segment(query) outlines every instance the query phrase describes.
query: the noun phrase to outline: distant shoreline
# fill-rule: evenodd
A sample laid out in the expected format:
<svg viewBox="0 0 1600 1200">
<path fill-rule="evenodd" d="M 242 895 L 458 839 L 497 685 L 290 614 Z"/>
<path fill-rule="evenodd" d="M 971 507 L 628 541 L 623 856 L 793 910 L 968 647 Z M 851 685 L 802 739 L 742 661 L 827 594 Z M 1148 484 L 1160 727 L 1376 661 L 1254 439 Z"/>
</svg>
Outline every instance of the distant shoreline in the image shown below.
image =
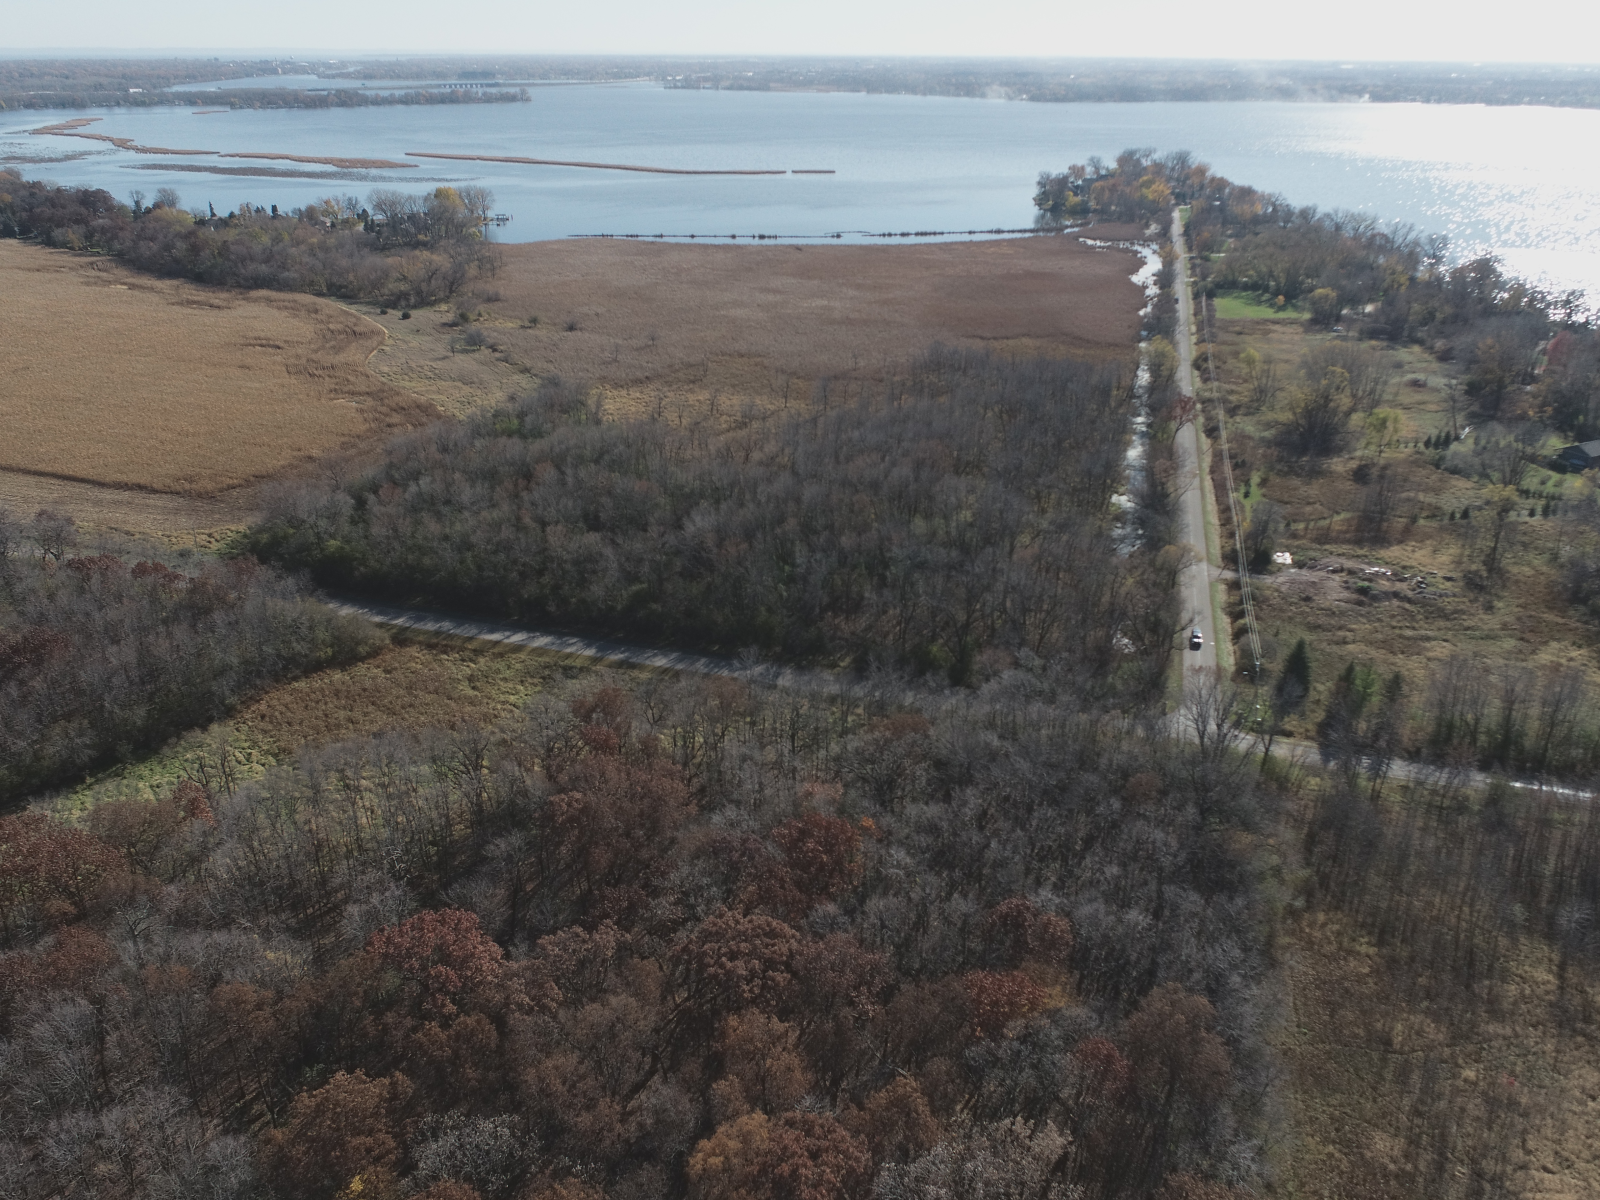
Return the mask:
<svg viewBox="0 0 1600 1200">
<path fill-rule="evenodd" d="M 528 100 L 530 88 L 651 83 L 670 90 L 863 93 L 1052 103 L 1281 101 L 1452 104 L 1600 108 L 1600 65 L 1473 62 L 1404 63 L 1371 61 L 1161 60 L 1126 58 L 984 58 L 763 56 L 479 55 L 375 56 L 330 63 L 299 58 L 0 58 L 0 109 L 227 104 L 239 108 L 478 103 Z"/>
</svg>

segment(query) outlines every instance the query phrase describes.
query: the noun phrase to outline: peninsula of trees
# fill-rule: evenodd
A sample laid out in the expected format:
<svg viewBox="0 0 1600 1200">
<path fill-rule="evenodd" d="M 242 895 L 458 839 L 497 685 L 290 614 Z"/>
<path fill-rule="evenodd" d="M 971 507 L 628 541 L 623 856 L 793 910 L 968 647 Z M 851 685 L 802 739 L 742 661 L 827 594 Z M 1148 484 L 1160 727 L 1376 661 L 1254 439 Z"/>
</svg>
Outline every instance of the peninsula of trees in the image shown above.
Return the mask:
<svg viewBox="0 0 1600 1200">
<path fill-rule="evenodd" d="M 332 197 L 285 214 L 247 202 L 223 215 L 211 210 L 184 211 L 174 190 L 162 188 L 148 206 L 141 191 L 126 205 L 100 188 L 64 188 L 25 179 L 13 168 L 0 169 L 0 237 L 30 238 L 56 248 L 112 254 L 145 271 L 229 287 L 266 288 L 347 297 L 371 297 L 404 307 L 447 300 L 469 280 L 495 270 L 494 248 L 481 235 L 493 202 L 492 192 L 477 186 L 438 187 L 424 197 L 386 188 L 372 192 L 365 207 L 356 197 Z"/>
</svg>

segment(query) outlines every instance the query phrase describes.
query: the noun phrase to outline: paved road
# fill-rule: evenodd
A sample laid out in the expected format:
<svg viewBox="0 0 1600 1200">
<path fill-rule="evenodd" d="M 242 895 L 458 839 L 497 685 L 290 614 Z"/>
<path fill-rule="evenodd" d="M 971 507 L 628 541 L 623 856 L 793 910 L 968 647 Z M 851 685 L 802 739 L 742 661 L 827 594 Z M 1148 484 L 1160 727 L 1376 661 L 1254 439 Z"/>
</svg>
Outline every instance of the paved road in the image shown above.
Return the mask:
<svg viewBox="0 0 1600 1200">
<path fill-rule="evenodd" d="M 1175 447 L 1179 481 L 1182 534 L 1193 550 L 1195 563 L 1184 572 L 1180 585 L 1181 601 L 1186 617 L 1186 628 L 1200 627 L 1206 641 L 1201 651 L 1190 651 L 1186 635 L 1184 641 L 1185 680 L 1192 668 L 1214 669 L 1218 663 L 1217 644 L 1218 630 L 1211 598 L 1211 580 L 1216 576 L 1207 551 L 1205 492 L 1211 486 L 1199 469 L 1201 451 L 1198 417 L 1178 431 Z M 1178 302 L 1176 341 L 1179 386 L 1184 395 L 1193 396 L 1192 304 L 1188 279 L 1188 260 L 1181 220 L 1175 210 L 1172 220 L 1172 241 L 1178 256 L 1178 276 L 1174 284 Z"/>
</svg>

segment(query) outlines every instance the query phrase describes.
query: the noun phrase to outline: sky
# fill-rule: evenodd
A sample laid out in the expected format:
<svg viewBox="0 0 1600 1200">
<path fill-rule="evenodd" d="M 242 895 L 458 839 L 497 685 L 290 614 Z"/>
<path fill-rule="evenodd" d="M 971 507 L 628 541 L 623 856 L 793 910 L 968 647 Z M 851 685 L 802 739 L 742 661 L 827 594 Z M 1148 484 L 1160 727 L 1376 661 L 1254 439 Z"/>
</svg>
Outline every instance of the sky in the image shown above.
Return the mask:
<svg viewBox="0 0 1600 1200">
<path fill-rule="evenodd" d="M 1595 0 L 1521 0 L 1515 7 L 1476 0 L 1348 0 L 1327 4 L 1197 4 L 1192 0 L 1141 0 L 1139 4 L 1058 0 L 841 0 L 477 0 L 468 5 L 440 7 L 435 0 L 387 0 L 382 4 L 329 4 L 324 0 L 278 0 L 270 6 L 234 4 L 197 7 L 165 1 L 77 0 L 68 8 L 8 0 L 0 27 L 0 53 L 57 50 L 106 54 L 159 51 L 333 56 L 360 52 L 546 54 L 1069 56 L 1488 62 L 1600 62 L 1600 4 Z"/>
</svg>

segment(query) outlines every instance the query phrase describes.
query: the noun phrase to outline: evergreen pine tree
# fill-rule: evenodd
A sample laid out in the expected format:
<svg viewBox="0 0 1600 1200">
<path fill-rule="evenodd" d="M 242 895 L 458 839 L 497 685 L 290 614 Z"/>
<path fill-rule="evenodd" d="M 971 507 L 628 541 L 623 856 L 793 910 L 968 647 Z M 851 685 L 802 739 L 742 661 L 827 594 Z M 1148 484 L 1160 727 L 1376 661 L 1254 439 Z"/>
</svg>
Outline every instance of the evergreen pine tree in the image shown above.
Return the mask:
<svg viewBox="0 0 1600 1200">
<path fill-rule="evenodd" d="M 1284 715 L 1302 710 L 1309 694 L 1311 683 L 1311 668 L 1305 639 L 1301 638 L 1296 643 L 1285 661 L 1275 685 L 1273 701 L 1274 709 Z"/>
<path fill-rule="evenodd" d="M 1371 691 L 1369 672 L 1360 672 L 1351 660 L 1336 681 L 1325 712 L 1317 727 L 1317 738 L 1324 761 L 1350 761 L 1359 750 L 1360 720 Z"/>
</svg>

